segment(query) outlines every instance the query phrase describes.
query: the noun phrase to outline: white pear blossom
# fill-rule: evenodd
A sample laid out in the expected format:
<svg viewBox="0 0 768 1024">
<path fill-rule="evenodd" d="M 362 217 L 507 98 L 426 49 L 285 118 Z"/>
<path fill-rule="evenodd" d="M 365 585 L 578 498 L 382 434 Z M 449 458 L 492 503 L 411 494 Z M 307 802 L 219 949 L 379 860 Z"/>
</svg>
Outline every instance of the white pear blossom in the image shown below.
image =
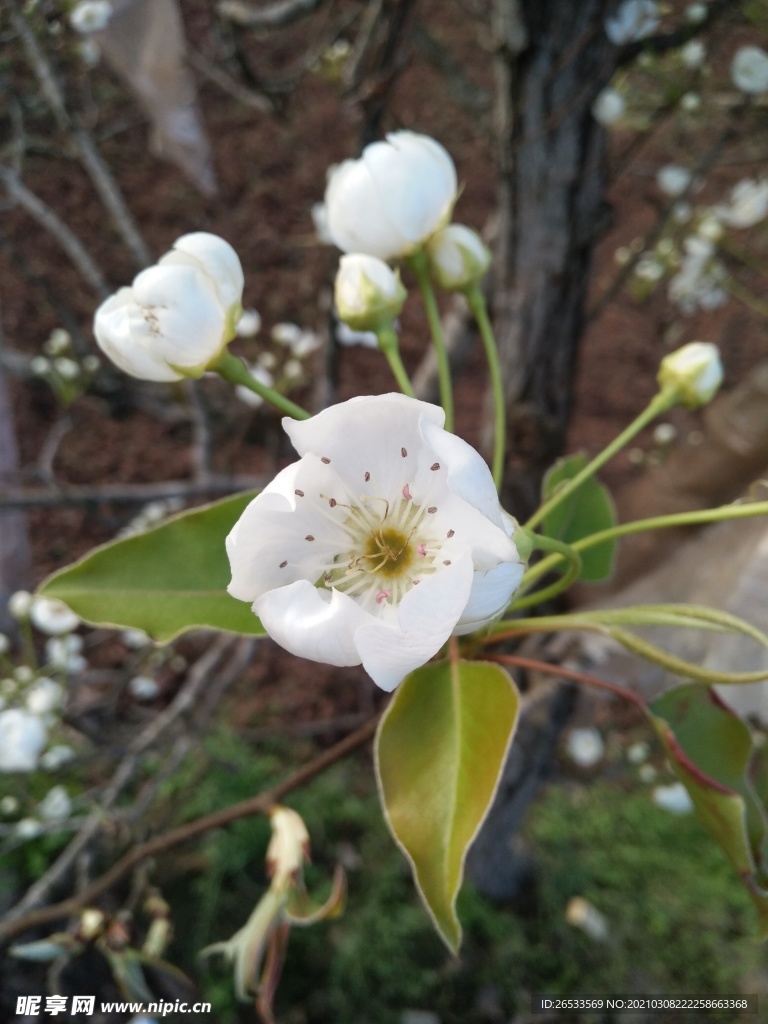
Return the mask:
<svg viewBox="0 0 768 1024">
<path fill-rule="evenodd" d="M 360 159 L 344 161 L 330 173 L 325 198 L 328 229 L 336 245 L 345 252 L 356 252 L 376 256 L 383 260 L 405 256 L 417 249 L 437 230 L 449 221 L 457 195 L 456 169 L 447 151 L 432 138 L 409 131 L 401 131 L 387 135 L 387 141 L 368 144 Z"/>
<path fill-rule="evenodd" d="M 657 174 L 657 182 L 660 189 L 667 195 L 671 197 L 677 197 L 683 194 L 687 189 L 691 182 L 692 178 L 691 172 L 680 165 L 670 164 L 661 168 Z"/>
<path fill-rule="evenodd" d="M 750 228 L 765 219 L 768 214 L 768 178 L 762 179 L 744 179 L 738 182 L 733 188 L 727 205 L 718 205 L 715 209 L 717 216 L 726 224 L 735 228 Z"/>
<path fill-rule="evenodd" d="M 300 327 L 298 324 L 283 322 L 274 325 L 271 332 L 271 338 L 277 344 L 289 349 L 292 355 L 298 359 L 303 359 L 318 349 L 321 345 L 321 340 L 314 331 Z"/>
<path fill-rule="evenodd" d="M 401 311 L 407 294 L 398 274 L 378 257 L 357 253 L 342 256 L 335 280 L 334 297 L 339 318 L 357 330 L 374 330 L 382 323 L 389 324 Z"/>
<path fill-rule="evenodd" d="M 74 631 L 80 624 L 80 618 L 63 602 L 57 599 L 41 597 L 35 597 L 32 602 L 29 614 L 32 624 L 42 632 L 50 636 L 60 636 Z"/>
<path fill-rule="evenodd" d="M 69 817 L 72 809 L 71 800 L 65 787 L 61 785 L 56 785 L 50 789 L 39 805 L 37 811 L 39 817 L 45 821 L 60 821 Z"/>
<path fill-rule="evenodd" d="M 335 337 L 339 344 L 347 346 L 355 345 L 359 345 L 370 348 L 378 348 L 378 338 L 374 331 L 356 331 L 343 321 L 339 321 L 335 326 Z"/>
<path fill-rule="evenodd" d="M 53 637 L 46 642 L 45 649 L 47 661 L 52 668 L 74 675 L 83 671 L 87 666 L 87 662 L 81 653 L 83 642 L 81 636 L 74 634 L 60 637 Z"/>
<path fill-rule="evenodd" d="M 682 109 L 688 112 L 693 112 L 700 109 L 702 104 L 702 99 L 699 93 L 693 91 L 689 91 L 682 96 L 680 100 L 680 105 Z"/>
<path fill-rule="evenodd" d="M 84 34 L 101 31 L 105 28 L 113 13 L 113 4 L 108 0 L 83 0 L 74 7 L 69 16 L 70 25 L 78 32 Z"/>
<path fill-rule="evenodd" d="M 143 271 L 134 280 L 132 286 L 122 288 L 99 307 L 94 318 L 94 332 L 99 345 L 110 359 L 125 372 L 140 379 L 165 382 L 200 376 L 215 363 L 233 336 L 242 312 L 243 273 L 237 254 L 227 242 L 215 235 L 200 232 L 183 236 L 175 242 L 173 250 L 162 257 L 158 264 Z"/>
<path fill-rule="evenodd" d="M 659 384 L 662 389 L 675 388 L 679 393 L 679 401 L 688 408 L 695 408 L 709 402 L 721 385 L 723 378 L 723 368 L 718 347 L 712 343 L 698 341 L 687 344 L 665 357 L 661 362 L 658 377 Z"/>
<path fill-rule="evenodd" d="M 65 693 L 63 687 L 54 680 L 48 677 L 40 677 L 27 692 L 25 702 L 27 709 L 34 714 L 42 717 L 50 714 L 58 709 L 64 703 Z"/>
<path fill-rule="evenodd" d="M 433 235 L 427 246 L 431 272 L 439 286 L 447 290 L 462 290 L 478 282 L 490 265 L 492 254 L 477 233 L 464 225 L 450 224 Z"/>
<path fill-rule="evenodd" d="M 703 43 L 697 39 L 691 39 L 680 49 L 680 55 L 684 66 L 690 69 L 698 69 L 703 63 L 706 56 L 706 49 Z"/>
<path fill-rule="evenodd" d="M 659 17 L 658 6 L 655 0 L 624 0 L 614 15 L 606 19 L 604 23 L 605 31 L 609 39 L 616 45 L 624 45 L 647 37 L 653 34 L 659 23 Z"/>
<path fill-rule="evenodd" d="M 270 388 L 274 386 L 274 378 L 272 373 L 265 367 L 259 363 L 252 364 L 248 363 L 246 365 L 252 377 L 259 383 Z M 261 395 L 242 385 L 235 386 L 235 393 L 238 398 L 252 408 L 258 408 L 263 405 L 264 400 Z"/>
<path fill-rule="evenodd" d="M 134 677 L 129 681 L 128 690 L 135 699 L 141 701 L 149 701 L 153 700 L 159 695 L 160 689 L 158 682 L 152 677 L 144 675 L 139 675 Z"/>
<path fill-rule="evenodd" d="M 699 309 L 710 311 L 724 304 L 728 298 L 728 294 L 723 285 L 726 275 L 725 267 L 720 261 L 714 258 L 714 246 L 710 240 L 696 235 L 692 235 L 684 240 L 684 254 L 679 271 L 670 279 L 668 293 L 670 300 L 676 304 L 684 314 L 691 315 Z"/>
<path fill-rule="evenodd" d="M 236 333 L 238 337 L 249 339 L 257 335 L 261 326 L 261 318 L 258 312 L 254 309 L 246 309 L 242 313 L 235 327 Z"/>
<path fill-rule="evenodd" d="M 676 815 L 683 815 L 692 812 L 694 808 L 692 800 L 685 786 L 681 782 L 658 786 L 653 790 L 652 799 L 654 804 L 658 807 Z"/>
<path fill-rule="evenodd" d="M 593 117 L 601 124 L 607 126 L 617 123 L 623 116 L 626 110 L 626 103 L 622 94 L 615 89 L 607 86 L 598 94 L 593 103 L 591 109 Z"/>
<path fill-rule="evenodd" d="M 605 744 L 599 731 L 593 727 L 573 728 L 567 737 L 566 748 L 568 756 L 579 768 L 592 768 L 603 759 L 605 752 Z"/>
<path fill-rule="evenodd" d="M 26 710 L 15 708 L 0 711 L 0 772 L 27 772 L 35 770 L 47 739 L 47 729 L 38 716 Z"/>
<path fill-rule="evenodd" d="M 51 747 L 44 753 L 40 759 L 40 766 L 49 771 L 55 771 L 72 761 L 76 757 L 75 752 L 72 747 L 64 744 L 59 744 Z"/>
<path fill-rule="evenodd" d="M 33 596 L 27 591 L 15 591 L 10 597 L 8 603 L 8 610 L 11 616 L 20 621 L 28 619 L 33 600 Z"/>
<path fill-rule="evenodd" d="M 702 2 L 696 2 L 687 5 L 684 12 L 686 21 L 692 24 L 699 24 L 705 20 L 707 16 L 707 4 Z"/>
<path fill-rule="evenodd" d="M 756 46 L 745 46 L 736 51 L 731 67 L 731 77 L 735 87 L 748 94 L 759 94 L 768 91 L 768 53 Z"/>
<path fill-rule="evenodd" d="M 378 686 L 391 691 L 406 674 L 428 661 L 451 636 L 483 628 L 504 610 L 522 577 L 523 567 L 513 539 L 514 521 L 502 511 L 488 466 L 472 447 L 443 429 L 444 413 L 440 408 L 397 394 L 352 399 L 304 421 L 283 419 L 284 427 L 301 458 L 281 472 L 247 508 L 226 540 L 232 575 L 229 593 L 251 604 L 271 638 L 296 655 L 339 666 L 362 664 Z"/>
</svg>

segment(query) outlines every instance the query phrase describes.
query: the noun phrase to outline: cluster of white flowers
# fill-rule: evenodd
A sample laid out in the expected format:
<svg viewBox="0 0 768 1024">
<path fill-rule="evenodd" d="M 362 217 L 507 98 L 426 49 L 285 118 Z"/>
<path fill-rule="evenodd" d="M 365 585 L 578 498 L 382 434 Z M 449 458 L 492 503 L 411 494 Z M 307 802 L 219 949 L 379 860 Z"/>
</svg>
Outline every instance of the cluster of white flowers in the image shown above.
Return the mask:
<svg viewBox="0 0 768 1024">
<path fill-rule="evenodd" d="M 668 293 L 670 300 L 678 306 L 683 313 L 689 315 L 699 310 L 710 311 L 723 305 L 728 299 L 728 293 L 723 285 L 727 276 L 725 267 L 715 256 L 715 247 L 712 242 L 698 235 L 692 235 L 684 240 L 682 260 L 678 272 L 669 280 Z"/>
<path fill-rule="evenodd" d="M 81 361 L 74 352 L 70 334 L 62 328 L 55 328 L 43 345 L 43 354 L 31 358 L 29 366 L 31 373 L 44 379 L 64 405 L 68 405 L 86 390 L 100 366 L 100 360 L 94 355 L 87 355 Z"/>
<path fill-rule="evenodd" d="M 120 539 L 141 534 L 158 525 L 183 507 L 183 502 L 181 498 L 172 497 L 150 502 L 143 506 L 137 515 L 132 518 L 117 534 Z"/>
<path fill-rule="evenodd" d="M 255 360 L 247 360 L 246 365 L 252 377 L 261 384 L 283 394 L 304 383 L 307 376 L 305 361 L 322 346 L 321 340 L 315 332 L 293 323 L 281 322 L 274 325 L 270 332 L 270 346 L 260 350 Z M 261 319 L 254 310 L 248 310 L 237 325 L 238 336 L 252 340 L 261 328 Z M 264 398 L 242 384 L 235 387 L 237 397 L 252 408 L 260 408 L 264 403 Z M 245 320 L 245 331 L 242 326 Z"/>
</svg>

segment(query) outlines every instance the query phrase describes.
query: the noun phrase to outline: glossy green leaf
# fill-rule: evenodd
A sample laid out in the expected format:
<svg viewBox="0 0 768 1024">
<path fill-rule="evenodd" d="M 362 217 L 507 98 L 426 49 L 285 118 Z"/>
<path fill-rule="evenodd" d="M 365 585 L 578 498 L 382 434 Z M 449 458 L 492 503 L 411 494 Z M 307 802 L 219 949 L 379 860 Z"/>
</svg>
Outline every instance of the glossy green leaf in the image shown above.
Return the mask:
<svg viewBox="0 0 768 1024">
<path fill-rule="evenodd" d="M 38 590 L 41 595 L 62 600 L 86 621 L 95 625 L 142 629 L 159 642 L 167 642 L 184 631 L 197 628 L 211 628 L 250 635 L 264 635 L 263 628 L 246 603 L 234 599 L 225 591 L 231 577 L 224 539 L 254 495 L 250 493 L 238 495 L 183 513 L 144 533 L 99 546 L 79 561 L 49 577 Z"/>
<path fill-rule="evenodd" d="M 401 683 L 383 717 L 376 738 L 377 779 L 385 816 L 395 839 L 411 863 L 416 884 L 441 937 L 454 953 L 461 941 L 461 928 L 454 905 L 461 885 L 466 854 L 491 805 L 517 721 L 519 706 L 518 692 L 506 672 L 497 665 L 479 662 L 429 664 L 413 672 Z"/>
<path fill-rule="evenodd" d="M 746 884 L 759 915 L 761 937 L 768 937 L 768 879 L 763 861 L 767 822 L 764 809 L 749 778 L 752 743 L 749 729 L 741 719 L 721 702 L 714 692 L 695 684 L 687 684 L 668 691 L 649 706 L 651 720 L 670 757 L 674 770 L 690 794 L 699 818 L 721 847 Z"/>
<path fill-rule="evenodd" d="M 542 523 L 542 532 L 558 540 L 571 544 L 594 533 L 611 528 L 616 524 L 616 515 L 612 499 L 606 487 L 591 477 L 563 502 L 546 515 Z M 609 577 L 612 572 L 616 545 L 615 540 L 610 540 L 581 552 L 582 563 L 580 579 L 590 582 L 599 582 Z M 585 455 L 580 453 L 559 459 L 545 476 L 542 491 L 542 501 L 546 502 L 554 496 L 562 486 L 575 477 L 588 464 Z"/>
</svg>

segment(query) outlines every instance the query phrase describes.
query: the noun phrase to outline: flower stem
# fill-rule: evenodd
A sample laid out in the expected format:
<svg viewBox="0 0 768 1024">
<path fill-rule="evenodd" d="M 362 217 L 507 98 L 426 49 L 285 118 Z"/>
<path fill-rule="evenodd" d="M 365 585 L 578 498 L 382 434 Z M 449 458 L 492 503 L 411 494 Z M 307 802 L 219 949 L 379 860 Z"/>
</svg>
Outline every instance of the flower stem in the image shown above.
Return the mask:
<svg viewBox="0 0 768 1024">
<path fill-rule="evenodd" d="M 412 384 L 400 356 L 398 336 L 395 330 L 390 324 L 379 326 L 376 331 L 379 347 L 386 357 L 395 378 L 403 394 L 413 398 L 415 394 Z"/>
<path fill-rule="evenodd" d="M 567 498 L 629 442 L 651 421 L 658 415 L 668 410 L 678 399 L 677 389 L 665 389 L 657 393 L 643 412 L 578 474 L 570 480 L 536 511 L 525 524 L 525 528 L 530 530 L 544 519 L 550 512 Z"/>
<path fill-rule="evenodd" d="M 571 545 L 565 543 L 543 535 L 533 535 L 534 547 L 552 552 L 554 556 L 546 561 L 554 562 L 561 558 L 566 560 L 567 568 L 561 579 L 535 593 L 521 596 L 513 602 L 507 611 L 514 612 L 538 604 L 555 596 L 568 588 L 580 574 L 582 566 L 581 558 Z M 526 583 L 532 579 L 529 574 Z"/>
<path fill-rule="evenodd" d="M 450 363 L 444 339 L 439 311 L 429 272 L 428 259 L 423 249 L 415 252 L 407 258 L 407 263 L 416 278 L 422 294 L 437 359 L 441 403 L 446 415 L 445 429 L 453 432 L 454 422 L 454 413 Z"/>
<path fill-rule="evenodd" d="M 659 529 L 706 524 L 734 519 L 768 515 L 768 501 L 729 505 L 723 507 L 657 516 L 615 526 L 580 539 L 571 545 L 572 550 L 579 553 L 607 541 L 638 533 Z M 555 566 L 563 556 L 559 553 L 553 553 L 529 569 L 524 576 L 521 587 L 532 582 Z"/>
<path fill-rule="evenodd" d="M 481 288 L 476 282 L 465 292 L 470 309 L 476 320 L 484 346 L 489 369 L 494 405 L 494 448 L 492 466 L 493 478 L 498 491 L 502 483 L 504 467 L 506 435 L 506 417 L 503 381 L 495 337 L 488 316 L 486 302 Z"/>
<path fill-rule="evenodd" d="M 300 406 L 273 389 L 260 383 L 251 375 L 243 361 L 226 350 L 214 365 L 208 368 L 218 373 L 225 380 L 232 384 L 244 386 L 280 410 L 297 419 L 308 419 L 311 415 Z"/>
</svg>

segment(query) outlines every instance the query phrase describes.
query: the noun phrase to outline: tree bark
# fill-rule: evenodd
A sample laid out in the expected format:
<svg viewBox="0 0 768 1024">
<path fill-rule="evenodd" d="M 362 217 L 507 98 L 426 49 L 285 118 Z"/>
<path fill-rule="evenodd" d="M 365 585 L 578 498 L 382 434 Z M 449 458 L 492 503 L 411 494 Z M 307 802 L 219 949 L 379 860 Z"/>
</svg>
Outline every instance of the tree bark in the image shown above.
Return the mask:
<svg viewBox="0 0 768 1024">
<path fill-rule="evenodd" d="M 542 474 L 562 451 L 571 404 L 573 373 L 584 320 L 584 306 L 596 237 L 606 221 L 603 129 L 591 115 L 592 102 L 612 77 L 618 51 L 604 33 L 603 22 L 609 3 L 602 0 L 495 0 L 495 17 L 500 221 L 492 300 L 505 383 L 509 428 L 503 503 L 521 520 L 537 507 Z"/>
</svg>

